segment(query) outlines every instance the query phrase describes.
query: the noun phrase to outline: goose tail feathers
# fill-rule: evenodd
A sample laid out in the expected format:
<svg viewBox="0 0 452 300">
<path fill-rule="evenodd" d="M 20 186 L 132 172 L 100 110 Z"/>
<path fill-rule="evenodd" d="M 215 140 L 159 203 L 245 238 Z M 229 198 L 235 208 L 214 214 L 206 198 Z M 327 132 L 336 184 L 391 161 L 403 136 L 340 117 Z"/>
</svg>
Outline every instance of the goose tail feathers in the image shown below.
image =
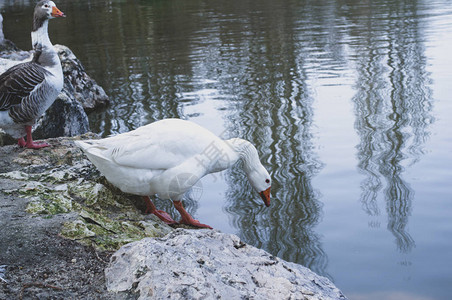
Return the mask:
<svg viewBox="0 0 452 300">
<path fill-rule="evenodd" d="M 92 145 L 88 142 L 90 141 L 80 141 L 76 140 L 78 141 L 74 141 L 75 144 L 84 151 L 90 147 Z"/>
<path fill-rule="evenodd" d="M 82 150 L 89 158 L 93 157 L 93 156 L 101 159 L 110 161 L 111 160 L 102 153 L 106 149 L 97 143 L 96 144 L 96 140 L 83 140 L 85 141 L 77 140 L 79 141 L 74 141 L 74 142 L 78 147 L 82 149 Z"/>
</svg>

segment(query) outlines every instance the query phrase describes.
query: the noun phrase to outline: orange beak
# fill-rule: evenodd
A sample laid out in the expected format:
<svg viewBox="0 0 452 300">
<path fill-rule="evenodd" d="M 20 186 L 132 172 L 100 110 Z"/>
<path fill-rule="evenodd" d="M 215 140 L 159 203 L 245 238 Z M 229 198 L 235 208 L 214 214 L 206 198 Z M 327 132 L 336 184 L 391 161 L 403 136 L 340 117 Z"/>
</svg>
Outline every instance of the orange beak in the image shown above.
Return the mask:
<svg viewBox="0 0 452 300">
<path fill-rule="evenodd" d="M 66 17 L 65 14 L 56 7 L 54 7 L 56 6 L 52 7 L 52 11 L 51 15 L 54 17 Z"/>
<path fill-rule="evenodd" d="M 264 191 L 260 192 L 259 194 L 263 200 L 266 206 L 269 207 L 270 205 L 270 187 Z"/>
</svg>

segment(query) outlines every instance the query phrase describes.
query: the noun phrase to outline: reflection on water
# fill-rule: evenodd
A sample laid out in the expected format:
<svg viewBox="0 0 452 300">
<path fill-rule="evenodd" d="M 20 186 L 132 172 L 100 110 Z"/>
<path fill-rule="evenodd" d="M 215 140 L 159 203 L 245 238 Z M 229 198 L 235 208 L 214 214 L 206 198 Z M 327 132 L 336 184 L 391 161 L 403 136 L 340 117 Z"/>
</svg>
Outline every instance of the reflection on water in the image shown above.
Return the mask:
<svg viewBox="0 0 452 300">
<path fill-rule="evenodd" d="M 408 252 L 414 247 L 415 242 L 406 229 L 412 209 L 412 203 L 414 192 L 403 178 L 404 166 L 417 162 L 422 154 L 423 146 L 429 135 L 428 126 L 432 121 L 431 111 L 432 103 L 428 74 L 425 70 L 426 61 L 422 39 L 422 31 L 419 27 L 418 20 L 412 17 L 416 12 L 416 4 L 401 5 L 397 2 L 389 8 L 382 7 L 367 13 L 365 18 L 355 14 L 351 17 L 357 28 L 354 34 L 367 38 L 367 43 L 354 45 L 357 56 L 357 92 L 353 99 L 355 106 L 356 128 L 360 137 L 358 148 L 359 167 L 367 177 L 361 184 L 363 209 L 371 216 L 381 215 L 378 203 L 380 193 L 384 194 L 388 219 L 387 227 L 394 235 L 398 249 L 402 252 Z M 376 16 L 391 13 L 389 18 L 376 21 Z"/>
<path fill-rule="evenodd" d="M 252 203 L 242 200 L 256 198 L 249 186 L 242 172 L 233 171 L 230 177 L 234 183 L 228 194 L 229 203 L 226 210 L 231 213 L 236 228 L 240 228 L 240 234 L 243 239 L 287 260 L 299 262 L 326 276 L 326 256 L 321 246 L 320 239 L 313 229 L 321 217 L 321 205 L 318 194 L 312 186 L 311 180 L 321 167 L 321 163 L 317 161 L 313 148 L 311 128 L 313 115 L 312 102 L 306 83 L 301 57 L 297 56 L 297 49 L 279 49 L 280 46 L 294 47 L 293 43 L 283 39 L 265 50 L 283 54 L 273 59 L 271 70 L 261 61 L 250 59 L 246 67 L 250 74 L 266 74 L 280 78 L 277 81 L 273 78 L 245 78 L 246 82 L 251 88 L 240 98 L 245 100 L 237 103 L 235 109 L 240 114 L 233 114 L 229 116 L 232 131 L 243 136 L 257 146 L 259 152 L 264 154 L 263 162 L 272 172 L 272 203 L 270 211 L 260 204 Z M 272 84 L 275 80 L 279 84 Z"/>
</svg>

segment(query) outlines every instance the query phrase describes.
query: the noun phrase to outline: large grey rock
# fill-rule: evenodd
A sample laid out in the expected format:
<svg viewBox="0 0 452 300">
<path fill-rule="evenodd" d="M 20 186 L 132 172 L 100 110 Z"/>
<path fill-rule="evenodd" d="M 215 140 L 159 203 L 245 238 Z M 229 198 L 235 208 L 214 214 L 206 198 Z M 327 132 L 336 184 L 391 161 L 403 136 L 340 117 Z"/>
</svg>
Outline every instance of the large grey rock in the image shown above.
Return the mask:
<svg viewBox="0 0 452 300">
<path fill-rule="evenodd" d="M 55 101 L 38 122 L 33 135 L 35 139 L 52 138 L 66 136 L 70 137 L 86 133 L 90 130 L 88 117 L 83 108 L 81 103 L 75 99 L 71 84 L 66 85 Z"/>
<path fill-rule="evenodd" d="M 64 89 L 68 89 L 79 103 L 80 102 L 85 110 L 90 110 L 104 106 L 109 103 L 109 98 L 101 86 L 98 85 L 86 72 L 82 64 L 68 47 L 58 44 L 54 46 L 58 53 L 62 65 L 65 81 L 65 85 Z"/>
<path fill-rule="evenodd" d="M 339 289 L 335 287 L 331 281 L 314 273 L 303 266 L 277 258 L 264 251 L 243 243 L 236 235 L 226 234 L 213 230 L 192 230 L 178 229 L 161 238 L 146 238 L 140 241 L 125 245 L 112 256 L 109 266 L 105 272 L 108 290 L 116 292 L 136 292 L 140 299 L 275 299 L 346 299 Z"/>
</svg>

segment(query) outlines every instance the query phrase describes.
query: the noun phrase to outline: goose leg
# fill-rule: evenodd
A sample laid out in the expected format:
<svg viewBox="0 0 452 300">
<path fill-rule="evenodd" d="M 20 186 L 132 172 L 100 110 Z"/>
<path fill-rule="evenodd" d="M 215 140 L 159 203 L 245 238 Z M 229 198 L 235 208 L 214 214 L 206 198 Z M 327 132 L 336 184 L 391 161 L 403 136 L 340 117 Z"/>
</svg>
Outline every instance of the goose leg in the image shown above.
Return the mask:
<svg viewBox="0 0 452 300">
<path fill-rule="evenodd" d="M 50 145 L 44 142 L 34 142 L 32 138 L 32 127 L 28 125 L 26 126 L 25 126 L 27 134 L 27 139 L 26 143 L 23 137 L 18 140 L 18 144 L 20 147 L 24 147 L 32 149 L 37 149 L 50 146 Z"/>
<path fill-rule="evenodd" d="M 18 143 L 19 147 L 24 147 L 26 146 L 26 142 L 23 137 L 22 137 L 18 139 Z"/>
<path fill-rule="evenodd" d="M 161 210 L 157 210 L 155 205 L 154 204 L 148 196 L 144 196 L 143 199 L 145 200 L 146 204 L 146 208 L 145 213 L 150 213 L 155 215 L 161 220 L 167 224 L 177 224 L 177 222 L 172 219 L 170 215 L 166 212 Z"/>
<path fill-rule="evenodd" d="M 175 207 L 179 212 L 181 215 L 181 219 L 178 223 L 190 225 L 201 228 L 205 228 L 214 229 L 208 225 L 200 223 L 198 220 L 193 219 L 193 217 L 185 210 L 181 201 L 173 201 L 173 203 Z"/>
</svg>

